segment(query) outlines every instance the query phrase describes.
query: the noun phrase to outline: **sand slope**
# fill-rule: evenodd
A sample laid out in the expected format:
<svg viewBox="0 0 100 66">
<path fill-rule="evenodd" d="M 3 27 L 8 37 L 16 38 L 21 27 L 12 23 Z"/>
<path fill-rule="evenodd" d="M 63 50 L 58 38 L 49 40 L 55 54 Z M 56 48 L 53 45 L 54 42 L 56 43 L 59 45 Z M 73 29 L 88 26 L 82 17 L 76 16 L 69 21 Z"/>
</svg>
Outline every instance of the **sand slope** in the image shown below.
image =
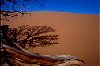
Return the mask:
<svg viewBox="0 0 100 66">
<path fill-rule="evenodd" d="M 54 32 L 59 35 L 60 35 L 59 37 L 60 39 L 58 41 L 60 44 L 52 46 L 45 48 L 38 48 L 30 49 L 30 52 L 32 49 L 32 52 L 38 52 L 42 54 L 50 54 L 55 55 L 60 54 L 58 55 L 63 54 L 68 54 L 78 56 L 84 60 L 86 60 L 84 61 L 88 64 L 94 65 L 92 64 L 97 64 L 97 66 L 98 66 L 99 58 L 99 15 L 95 15 L 81 14 L 64 13 L 56 12 L 35 12 L 30 15 L 32 16 L 27 15 L 23 17 L 18 16 L 20 17 L 14 18 L 15 19 L 10 18 L 11 22 L 1 22 L 4 24 L 9 24 L 11 26 L 26 25 L 26 24 L 29 25 L 46 25 L 54 27 L 54 28 L 59 31 Z"/>
</svg>

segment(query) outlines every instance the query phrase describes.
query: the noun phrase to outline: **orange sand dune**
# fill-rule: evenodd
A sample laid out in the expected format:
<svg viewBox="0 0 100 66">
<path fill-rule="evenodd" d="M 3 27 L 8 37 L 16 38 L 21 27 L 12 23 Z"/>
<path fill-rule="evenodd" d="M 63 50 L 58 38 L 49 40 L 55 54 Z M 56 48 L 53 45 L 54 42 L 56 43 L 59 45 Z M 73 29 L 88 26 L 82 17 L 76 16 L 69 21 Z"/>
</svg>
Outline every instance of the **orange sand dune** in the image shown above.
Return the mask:
<svg viewBox="0 0 100 66">
<path fill-rule="evenodd" d="M 28 50 L 30 51 L 43 54 L 59 55 L 66 54 L 77 56 L 83 59 L 86 63 L 86 64 L 90 64 L 87 66 L 100 66 L 98 65 L 99 63 L 99 15 L 95 15 L 79 14 L 66 13 L 54 12 L 35 12 L 30 15 L 32 16 L 26 15 L 22 17 L 20 15 L 19 17 L 12 19 L 11 17 L 10 20 L 11 22 L 7 21 L 9 22 L 1 22 L 4 24 L 8 24 L 13 27 L 15 27 L 21 25 L 46 25 L 54 27 L 54 28 L 59 31 L 54 32 L 59 35 L 60 35 L 59 37 L 60 39 L 58 41 L 60 44 L 44 48 L 36 48 Z"/>
</svg>

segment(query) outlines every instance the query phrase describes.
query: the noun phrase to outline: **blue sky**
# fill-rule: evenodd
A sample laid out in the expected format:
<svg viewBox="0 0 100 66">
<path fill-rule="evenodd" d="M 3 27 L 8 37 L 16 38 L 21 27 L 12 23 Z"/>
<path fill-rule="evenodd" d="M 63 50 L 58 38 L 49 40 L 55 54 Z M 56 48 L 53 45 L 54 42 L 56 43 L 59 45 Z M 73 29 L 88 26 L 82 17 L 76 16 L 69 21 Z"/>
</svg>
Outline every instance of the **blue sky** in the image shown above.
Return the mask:
<svg viewBox="0 0 100 66">
<path fill-rule="evenodd" d="M 45 10 L 50 11 L 48 10 L 53 11 L 69 12 L 77 13 L 81 13 L 85 14 L 83 13 L 88 14 L 98 14 L 99 12 L 99 0 L 47 0 L 46 5 L 44 9 Z"/>
<path fill-rule="evenodd" d="M 37 11 L 49 11 L 62 12 L 69 12 L 83 14 L 99 14 L 99 9 L 100 11 L 99 7 L 100 9 L 99 5 L 100 6 L 99 2 L 100 4 L 100 0 L 45 0 L 45 4 L 42 8 L 38 7 L 33 4 L 29 4 L 31 5 L 26 7 L 23 9 L 29 11 L 34 11 L 32 12 Z"/>
</svg>

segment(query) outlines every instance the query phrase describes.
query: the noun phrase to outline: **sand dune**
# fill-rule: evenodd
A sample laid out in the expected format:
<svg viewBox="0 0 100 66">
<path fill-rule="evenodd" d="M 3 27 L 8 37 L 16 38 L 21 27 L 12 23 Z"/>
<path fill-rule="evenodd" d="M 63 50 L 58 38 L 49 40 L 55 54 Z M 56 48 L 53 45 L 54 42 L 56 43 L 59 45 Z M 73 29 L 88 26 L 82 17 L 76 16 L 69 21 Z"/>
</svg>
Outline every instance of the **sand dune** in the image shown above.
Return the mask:
<svg viewBox="0 0 100 66">
<path fill-rule="evenodd" d="M 22 17 L 20 16 L 16 18 L 12 19 L 11 17 L 10 20 L 12 22 L 1 22 L 4 24 L 8 24 L 13 27 L 15 27 L 21 25 L 46 25 L 51 26 L 57 30 L 59 31 L 54 32 L 59 35 L 60 35 L 59 37 L 60 39 L 58 40 L 59 44 L 57 45 L 52 46 L 44 48 L 37 48 L 31 49 L 28 51 L 37 52 L 38 52 L 42 54 L 60 55 L 65 54 L 74 55 L 79 57 L 83 59 L 86 63 L 86 64 L 90 64 L 90 66 L 94 64 L 96 66 L 100 66 L 98 65 L 99 63 L 99 15 L 95 15 L 81 14 L 64 13 L 56 12 L 35 12 L 30 15 L 32 16 L 27 15 Z"/>
</svg>

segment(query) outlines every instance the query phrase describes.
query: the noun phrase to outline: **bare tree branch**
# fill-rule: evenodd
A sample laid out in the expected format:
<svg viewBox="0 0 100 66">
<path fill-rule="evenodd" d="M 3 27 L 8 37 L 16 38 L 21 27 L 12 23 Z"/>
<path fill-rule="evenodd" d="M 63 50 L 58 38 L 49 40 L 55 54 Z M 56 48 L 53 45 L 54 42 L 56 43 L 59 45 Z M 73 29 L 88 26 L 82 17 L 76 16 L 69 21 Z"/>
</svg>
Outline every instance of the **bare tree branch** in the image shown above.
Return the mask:
<svg viewBox="0 0 100 66">
<path fill-rule="evenodd" d="M 82 66 L 85 66 L 84 62 L 78 58 L 73 56 L 72 57 L 70 56 L 63 57 L 55 56 L 45 55 L 35 54 L 37 53 L 23 52 L 18 50 L 7 45 L 3 44 L 3 46 L 4 50 L 8 52 L 8 53 L 11 57 L 11 58 L 19 61 L 23 63 L 32 64 L 36 64 L 34 63 L 38 64 L 49 65 L 55 65 L 60 64 L 65 62 L 65 59 L 67 61 L 72 60 L 76 60 L 77 62 L 81 62 L 76 64 L 76 65 L 80 64 L 81 65 L 82 62 L 82 64 Z"/>
<path fill-rule="evenodd" d="M 29 11 L 33 11 L 32 10 L 31 6 L 35 7 L 33 6 L 36 6 L 43 7 L 45 3 L 45 0 L 1 0 L 0 3 L 0 8 L 1 6 L 0 13 L 1 17 L 0 20 L 2 20 L 11 21 L 7 19 L 9 18 L 7 17 L 16 17 L 20 15 L 22 15 L 22 16 L 26 14 L 30 15 Z M 26 9 L 24 8 L 29 7 Z M 26 11 L 27 9 L 28 11 Z"/>
<path fill-rule="evenodd" d="M 45 35 L 50 32 L 54 32 L 55 30 L 53 28 L 46 26 L 27 26 L 23 25 L 25 26 L 19 26 L 21 27 L 9 29 L 8 33 L 8 37 L 14 41 L 15 43 L 19 43 L 17 44 L 19 45 L 24 48 L 25 48 L 25 45 L 29 45 L 29 47 L 44 46 L 48 45 L 47 46 L 49 45 L 58 44 L 56 40 L 58 39 L 58 35 Z"/>
<path fill-rule="evenodd" d="M 22 62 L 28 63 L 32 63 L 36 62 L 48 64 L 49 63 L 53 63 L 51 64 L 55 63 L 53 62 L 58 63 L 57 60 L 60 61 L 62 61 L 59 63 L 62 63 L 63 60 L 61 59 L 56 58 L 58 57 L 53 58 L 48 56 L 44 56 L 33 53 L 29 53 L 28 51 L 28 53 L 20 51 L 7 45 L 3 44 L 3 46 L 4 50 L 8 51 L 9 54 L 10 52 L 9 56 L 10 54 L 12 58 L 18 60 Z"/>
</svg>

